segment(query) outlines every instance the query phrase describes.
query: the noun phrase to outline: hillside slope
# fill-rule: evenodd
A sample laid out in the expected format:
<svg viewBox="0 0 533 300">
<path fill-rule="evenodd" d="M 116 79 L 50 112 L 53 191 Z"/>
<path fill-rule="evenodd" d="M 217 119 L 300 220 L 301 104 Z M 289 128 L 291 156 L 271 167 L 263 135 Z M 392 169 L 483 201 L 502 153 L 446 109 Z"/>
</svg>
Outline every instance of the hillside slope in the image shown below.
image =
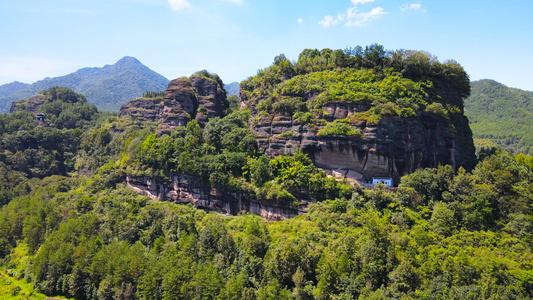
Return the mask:
<svg viewBox="0 0 533 300">
<path fill-rule="evenodd" d="M 533 153 L 533 92 L 525 91 L 514 88 L 510 88 L 493 80 L 486 79 L 477 81 L 471 83 L 472 93 L 465 101 L 465 115 L 469 118 L 474 138 L 480 139 L 485 138 L 493 141 L 506 150 L 516 152 L 521 152 L 527 154 Z"/>
<path fill-rule="evenodd" d="M 150 91 L 160 91 L 165 89 L 169 80 L 148 68 L 135 58 L 131 57 L 124 57 L 112 65 L 107 65 L 101 68 L 84 68 L 68 75 L 41 80 L 7 96 L 0 98 L 0 113 L 4 112 L 8 112 L 11 102 L 21 99 L 30 97 L 36 94 L 40 91 L 55 86 L 62 86 L 70 88 L 77 92 L 85 95 L 89 103 L 93 104 L 103 111 L 118 111 L 121 105 L 134 98 L 139 97 L 145 92 Z"/>
</svg>

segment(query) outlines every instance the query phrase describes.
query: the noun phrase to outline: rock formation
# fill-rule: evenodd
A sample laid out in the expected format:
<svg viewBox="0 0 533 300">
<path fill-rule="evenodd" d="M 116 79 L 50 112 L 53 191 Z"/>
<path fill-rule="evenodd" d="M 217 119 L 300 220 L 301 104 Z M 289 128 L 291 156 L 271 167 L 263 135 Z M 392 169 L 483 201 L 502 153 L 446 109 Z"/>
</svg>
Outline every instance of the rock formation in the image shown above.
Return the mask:
<svg viewBox="0 0 533 300">
<path fill-rule="evenodd" d="M 219 116 L 223 116 L 225 111 L 228 107 L 228 103 L 226 99 L 226 93 L 222 86 L 216 80 L 209 80 L 204 77 L 196 76 L 192 75 L 190 79 L 193 88 L 196 93 L 198 108 L 195 118 L 201 125 L 206 123 L 208 119 Z"/>
<path fill-rule="evenodd" d="M 29 112 L 34 113 L 36 112 L 38 107 L 48 101 L 46 97 L 41 94 L 38 94 L 34 96 L 27 99 L 23 99 L 13 102 L 12 103 L 9 112 L 12 113 L 18 111 L 25 111 Z"/>
<path fill-rule="evenodd" d="M 183 77 L 172 80 L 169 84 L 165 92 L 163 97 L 147 98 L 140 98 L 133 100 L 122 106 L 119 112 L 119 117 L 129 115 L 134 121 L 143 122 L 160 122 L 158 129 L 158 134 L 170 133 L 174 129 L 179 126 L 185 126 L 191 119 L 196 119 L 202 127 L 210 118 L 223 115 L 228 106 L 225 91 L 219 82 L 202 73 L 200 74 L 196 73 L 189 78 Z"/>
<path fill-rule="evenodd" d="M 400 177 L 414 172 L 416 169 L 448 164 L 457 169 L 461 166 L 468 168 L 473 167 L 474 151 L 471 131 L 468 125 L 468 120 L 463 114 L 462 98 L 443 81 L 441 85 L 442 93 L 428 92 L 427 103 L 440 102 L 459 107 L 459 111 L 444 118 L 423 110 L 417 111 L 416 117 L 404 118 L 392 115 L 383 115 L 378 122 L 369 121 L 364 118 L 352 118 L 351 126 L 362 136 L 347 136 L 343 135 L 323 136 L 316 135 L 323 125 L 301 121 L 286 113 L 265 114 L 257 111 L 257 104 L 266 100 L 267 96 L 252 100 L 247 97 L 248 93 L 240 93 L 242 105 L 246 105 L 251 110 L 252 118 L 251 125 L 260 147 L 271 156 L 293 153 L 299 148 L 309 155 L 317 166 L 330 174 L 338 175 L 351 181 L 368 182 L 374 177 L 383 177 L 392 178 L 397 185 Z M 339 102 L 324 104 L 321 108 L 323 112 L 323 120 L 327 122 L 350 118 L 357 114 L 364 115 L 373 106 L 369 101 Z M 297 96 L 306 102 L 311 101 L 317 97 L 316 93 L 305 92 Z"/>
<path fill-rule="evenodd" d="M 281 220 L 294 217 L 304 212 L 297 208 L 284 206 L 272 205 L 252 199 L 243 193 L 227 192 L 220 193 L 204 184 L 197 178 L 193 176 L 174 174 L 170 179 L 166 180 L 156 179 L 144 177 L 139 177 L 127 176 L 127 185 L 138 193 L 146 195 L 153 200 L 159 200 L 172 201 L 175 203 L 190 203 L 195 207 L 210 211 L 214 211 L 228 215 L 236 215 L 243 211 L 258 215 L 268 220 Z"/>
<path fill-rule="evenodd" d="M 362 97 L 356 99 L 336 97 L 325 98 L 323 94 L 330 91 L 316 86 L 308 86 L 296 80 L 297 87 L 283 89 L 286 78 L 276 73 L 258 79 L 250 78 L 241 84 L 240 99 L 242 107 L 250 111 L 250 125 L 259 146 L 270 157 L 293 153 L 299 149 L 308 154 L 316 166 L 333 176 L 346 178 L 353 183 L 371 182 L 375 178 L 392 178 L 394 184 L 398 184 L 401 177 L 413 172 L 417 169 L 449 164 L 456 170 L 460 167 L 472 168 L 475 160 L 472 136 L 467 119 L 463 113 L 463 103 L 464 91 L 460 91 L 444 77 L 436 77 L 422 83 L 403 79 L 399 73 L 381 73 L 369 79 L 374 86 L 366 91 L 358 91 Z M 205 72 L 200 72 L 188 78 L 184 77 L 172 81 L 162 97 L 149 99 L 137 98 L 121 108 L 119 116 L 127 115 L 135 120 L 159 122 L 158 134 L 166 133 L 194 119 L 202 126 L 211 118 L 223 115 L 228 106 L 226 93 L 220 80 Z M 179 203 L 191 203 L 197 207 L 230 215 L 246 211 L 274 220 L 292 217 L 302 212 L 296 207 L 265 203 L 241 193 L 219 192 L 190 176 L 169 174 L 170 179 L 165 181 L 146 178 L 128 177 L 128 186 L 154 199 L 169 200 Z M 402 89 L 401 84 L 411 85 L 401 97 L 386 95 L 382 88 Z M 345 135 L 342 130 L 325 131 L 328 126 L 348 129 Z M 325 73 L 319 78 L 331 81 L 335 74 Z M 337 87 L 346 84 L 343 80 L 334 79 Z M 381 81 L 388 76 L 393 77 L 382 86 Z M 376 112 L 376 107 L 390 110 L 386 112 Z"/>
</svg>

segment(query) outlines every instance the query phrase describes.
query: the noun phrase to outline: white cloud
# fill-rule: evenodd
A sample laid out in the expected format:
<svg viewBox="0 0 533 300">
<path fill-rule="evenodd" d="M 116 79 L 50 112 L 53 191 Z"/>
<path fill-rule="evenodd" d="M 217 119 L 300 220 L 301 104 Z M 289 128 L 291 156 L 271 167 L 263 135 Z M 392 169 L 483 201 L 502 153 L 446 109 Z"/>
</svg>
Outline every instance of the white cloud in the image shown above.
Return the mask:
<svg viewBox="0 0 533 300">
<path fill-rule="evenodd" d="M 372 20 L 378 19 L 383 15 L 387 14 L 382 7 L 378 7 L 374 8 L 369 12 L 359 12 L 357 5 L 347 9 L 345 14 L 340 14 L 335 18 L 329 15 L 325 16 L 324 19 L 318 22 L 321 25 L 325 28 L 339 24 L 345 22 L 344 25 L 347 26 L 363 26 Z M 355 5 L 373 2 L 375 0 L 350 0 Z"/>
<path fill-rule="evenodd" d="M 325 28 L 339 24 L 339 23 L 344 21 L 344 16 L 340 14 L 339 14 L 337 18 L 331 17 L 333 16 L 328 15 L 323 18 L 325 19 L 317 22 Z"/>
<path fill-rule="evenodd" d="M 399 8 L 403 11 L 412 10 L 420 10 L 425 11 L 421 9 L 422 7 L 420 3 L 412 3 L 410 4 L 404 4 Z"/>
<path fill-rule="evenodd" d="M 176 11 L 186 9 L 191 7 L 190 3 L 185 0 L 168 0 L 168 2 L 170 5 L 172 10 Z"/>
<path fill-rule="evenodd" d="M 298 24 L 302 24 L 303 22 L 303 20 L 304 19 L 300 18 L 297 20 Z"/>
<path fill-rule="evenodd" d="M 377 19 L 383 15 L 387 14 L 388 13 L 384 11 L 382 7 L 376 7 L 369 12 L 367 13 L 360 13 L 354 12 L 347 18 L 347 22 L 344 24 L 347 26 L 363 26 L 367 23 L 372 20 Z"/>
</svg>

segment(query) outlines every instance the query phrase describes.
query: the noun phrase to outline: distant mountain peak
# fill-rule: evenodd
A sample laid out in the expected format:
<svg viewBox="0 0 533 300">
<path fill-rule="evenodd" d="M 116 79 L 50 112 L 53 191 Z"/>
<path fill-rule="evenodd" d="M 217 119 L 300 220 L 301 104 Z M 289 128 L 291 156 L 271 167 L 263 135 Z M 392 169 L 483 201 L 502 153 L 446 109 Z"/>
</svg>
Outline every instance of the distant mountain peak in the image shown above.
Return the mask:
<svg viewBox="0 0 533 300">
<path fill-rule="evenodd" d="M 18 81 L 14 81 L 9 84 L 20 85 L 27 85 L 29 84 Z"/>
<path fill-rule="evenodd" d="M 18 91 L 22 90 L 28 86 L 29 86 L 29 84 L 20 82 L 19 81 L 16 81 L 3 85 L 0 86 L 0 97 L 8 96 L 9 95 Z"/>
<path fill-rule="evenodd" d="M 143 92 L 165 90 L 169 82 L 167 78 L 155 72 L 140 62 L 137 58 L 129 56 L 125 56 L 114 64 L 101 67 L 89 67 L 80 69 L 72 73 L 62 76 L 44 79 L 27 86 L 21 84 L 17 85 L 4 86 L 0 86 L 0 91 L 5 90 L 0 96 L 0 113 L 7 112 L 12 102 L 33 96 L 42 90 L 47 89 L 53 86 L 62 86 L 70 88 L 77 92 L 85 95 L 89 103 L 97 105 L 97 107 L 105 111 L 115 111 L 119 109 L 121 105 L 126 103 L 131 100 L 142 96 Z"/>
<path fill-rule="evenodd" d="M 135 65 L 142 64 L 139 60 L 134 57 L 129 56 L 125 56 L 119 60 L 114 64 L 117 65 Z"/>
</svg>

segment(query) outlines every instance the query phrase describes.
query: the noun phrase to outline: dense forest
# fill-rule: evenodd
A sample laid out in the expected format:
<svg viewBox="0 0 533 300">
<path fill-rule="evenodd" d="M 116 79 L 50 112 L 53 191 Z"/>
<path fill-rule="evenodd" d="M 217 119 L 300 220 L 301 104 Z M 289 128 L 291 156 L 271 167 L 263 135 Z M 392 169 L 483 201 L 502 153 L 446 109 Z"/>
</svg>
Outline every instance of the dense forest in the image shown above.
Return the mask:
<svg viewBox="0 0 533 300">
<path fill-rule="evenodd" d="M 471 121 L 471 127 L 475 138 L 480 139 L 487 139 L 506 150 L 516 153 L 533 154 L 533 92 L 525 91 L 508 87 L 493 80 L 481 80 L 472 82 L 472 95 L 465 100 L 465 113 Z"/>
<path fill-rule="evenodd" d="M 364 189 L 330 177 L 316 167 L 304 152 L 270 158 L 259 150 L 250 126 L 250 111 L 238 109 L 234 97 L 224 117 L 212 118 L 202 127 L 194 120 L 168 134 L 156 135 L 157 123 L 141 123 L 100 112 L 80 95 L 68 89 L 56 87 L 41 92 L 44 101 L 36 110 L 46 114 L 46 122 L 34 121 L 35 114 L 22 111 L 0 117 L 0 293 L 15 299 L 44 299 L 45 295 L 84 299 L 523 299 L 533 298 L 533 157 L 524 154 L 514 155 L 494 147 L 479 149 L 477 166 L 468 172 L 461 168 L 456 172 L 449 166 L 422 169 L 403 177 L 395 190 L 379 184 L 373 189 Z M 309 204 L 307 213 L 285 221 L 271 222 L 245 212 L 237 216 L 227 216 L 169 202 L 155 201 L 135 193 L 124 184 L 125 174 L 165 179 L 174 172 L 195 176 L 213 189 L 245 192 L 251 197 L 264 201 L 289 205 L 304 198 Z M 408 106 L 423 104 L 425 91 L 420 79 L 438 76 L 453 77 L 459 91 L 466 96 L 470 91 L 466 74 L 458 64 L 431 62 L 430 56 L 414 53 L 407 56 L 413 63 L 398 60 L 389 66 L 396 52 L 385 52 L 376 44 L 363 49 L 332 52 L 358 65 L 344 72 L 357 77 L 372 76 L 365 93 L 372 94 L 376 88 L 388 89 L 387 78 L 407 100 L 391 104 L 384 99 L 379 102 L 393 113 L 407 113 Z M 324 54 L 306 62 L 305 68 L 324 68 Z M 292 64 L 280 55 L 266 74 Z M 330 86 L 325 96 L 358 97 Z M 316 84 L 332 85 L 332 81 L 310 75 L 303 78 Z M 376 80 L 373 76 L 386 65 L 391 76 Z M 261 75 L 243 84 L 248 85 L 269 84 Z M 328 67 L 319 76 L 344 74 Z M 282 87 L 295 90 L 300 83 L 289 82 Z M 264 111 L 286 108 L 264 104 Z M 162 93 L 150 92 L 143 97 L 161 97 Z M 453 108 L 433 107 L 443 112 Z M 336 135 L 343 128 L 331 128 Z"/>
</svg>

